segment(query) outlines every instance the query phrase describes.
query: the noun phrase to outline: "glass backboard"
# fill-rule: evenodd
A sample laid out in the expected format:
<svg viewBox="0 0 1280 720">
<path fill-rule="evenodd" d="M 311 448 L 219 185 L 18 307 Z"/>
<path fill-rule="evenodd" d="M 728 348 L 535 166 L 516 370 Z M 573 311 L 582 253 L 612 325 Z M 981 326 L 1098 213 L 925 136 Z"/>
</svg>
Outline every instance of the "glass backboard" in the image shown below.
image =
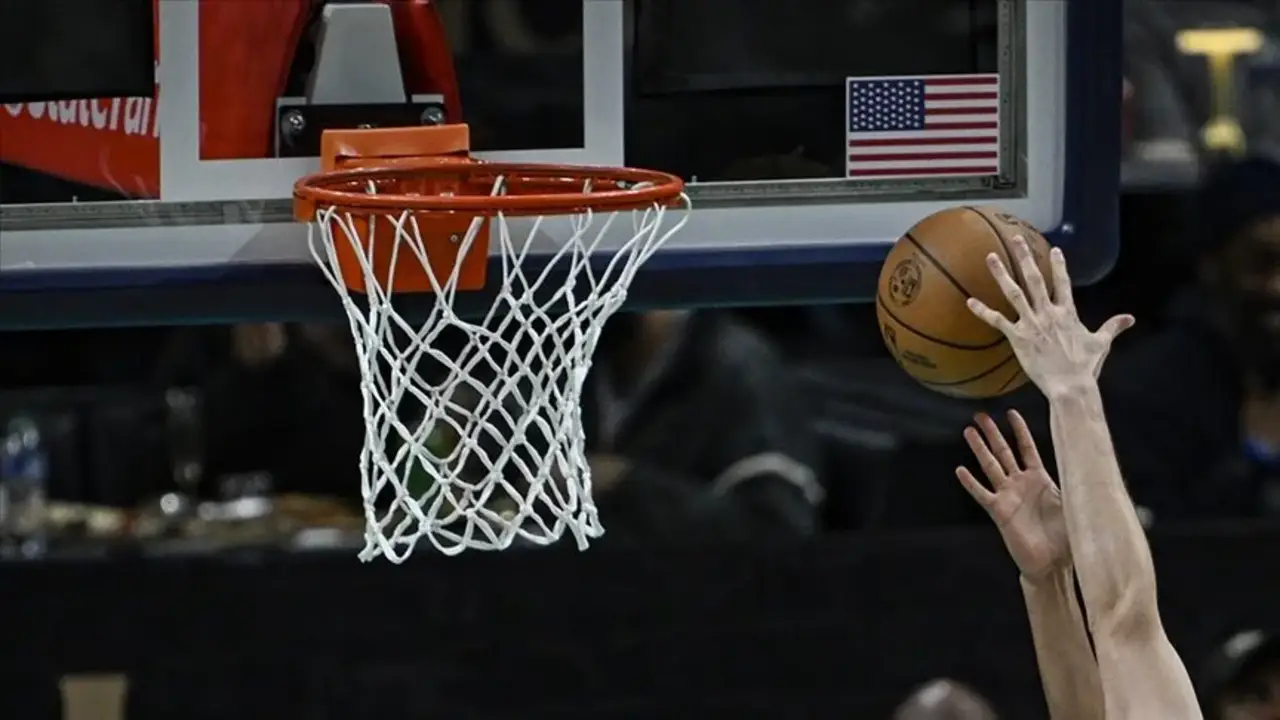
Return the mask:
<svg viewBox="0 0 1280 720">
<path fill-rule="evenodd" d="M 67 96 L 67 77 L 48 79 L 63 91 L 12 97 L 0 115 L 0 327 L 340 318 L 333 292 L 310 264 L 305 228 L 293 221 L 289 199 L 293 181 L 317 168 L 316 145 L 323 129 L 465 120 L 481 158 L 638 166 L 674 172 L 689 181 L 694 214 L 683 232 L 636 278 L 629 300 L 635 308 L 869 300 L 882 259 L 902 231 L 937 208 L 966 203 L 996 203 L 1038 225 L 1071 254 L 1073 275 L 1087 283 L 1105 274 L 1116 254 L 1122 27 L 1120 5 L 1102 0 L 963 0 L 941 11 L 929 0 L 801 0 L 786 4 L 756 0 L 458 0 L 342 3 L 155 0 L 156 88 L 152 96 L 100 98 Z M 95 23 L 90 11 L 67 22 Z"/>
</svg>

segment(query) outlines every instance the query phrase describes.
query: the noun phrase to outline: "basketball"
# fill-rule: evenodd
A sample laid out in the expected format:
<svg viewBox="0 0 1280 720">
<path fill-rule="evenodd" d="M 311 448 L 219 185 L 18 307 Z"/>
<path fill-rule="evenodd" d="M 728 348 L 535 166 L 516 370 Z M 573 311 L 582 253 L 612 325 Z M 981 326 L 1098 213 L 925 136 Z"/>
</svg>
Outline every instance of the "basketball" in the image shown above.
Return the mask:
<svg viewBox="0 0 1280 720">
<path fill-rule="evenodd" d="M 988 398 L 1005 394 L 1022 386 L 1027 380 L 1006 338 L 972 314 L 966 306 L 967 297 L 975 297 L 1013 320 L 1017 317 L 989 270 L 984 258 L 993 251 L 1003 260 L 1017 282 L 1025 287 L 1021 272 L 1012 259 L 1012 237 L 1023 235 L 1047 283 L 1050 277 L 1049 244 L 1040 232 L 1022 219 L 993 207 L 965 207 L 945 209 L 921 220 L 899 239 L 884 262 L 879 278 L 876 301 L 877 316 L 884 341 L 898 364 L 911 376 L 930 389 L 958 398 Z"/>
</svg>

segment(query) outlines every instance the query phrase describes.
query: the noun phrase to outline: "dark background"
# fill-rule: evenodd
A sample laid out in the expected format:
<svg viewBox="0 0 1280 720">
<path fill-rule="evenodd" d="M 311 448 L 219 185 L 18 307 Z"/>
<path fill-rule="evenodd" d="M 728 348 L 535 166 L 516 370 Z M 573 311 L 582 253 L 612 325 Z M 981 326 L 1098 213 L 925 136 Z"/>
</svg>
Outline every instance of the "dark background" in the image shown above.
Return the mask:
<svg viewBox="0 0 1280 720">
<path fill-rule="evenodd" d="M 153 0 L 60 0 L 53 2 L 38 0 L 6 0 L 0 7 L 0 102 L 17 102 L 66 98 L 135 96 L 150 95 L 154 86 L 155 62 L 153 23 Z"/>
<path fill-rule="evenodd" d="M 244 557 L 0 566 L 7 615 L 16 618 L 0 651 L 0 694 L 12 716 L 30 720 L 58 719 L 55 678 L 72 672 L 118 672 L 130 676 L 129 720 L 241 718 L 245 720 L 359 718 L 698 719 L 710 717 L 833 719 L 886 717 L 914 685 L 941 674 L 975 684 L 1015 720 L 1045 717 L 1018 581 L 992 529 L 835 537 L 814 545 L 790 547 L 685 548 L 665 551 L 473 555 L 457 560 L 362 566 L 347 557 Z M 1280 534 L 1237 525 L 1159 531 L 1153 536 L 1165 629 L 1191 666 L 1238 623 L 1259 623 L 1274 616 L 1280 573 L 1259 573 L 1259 562 L 1280 553 Z"/>
</svg>

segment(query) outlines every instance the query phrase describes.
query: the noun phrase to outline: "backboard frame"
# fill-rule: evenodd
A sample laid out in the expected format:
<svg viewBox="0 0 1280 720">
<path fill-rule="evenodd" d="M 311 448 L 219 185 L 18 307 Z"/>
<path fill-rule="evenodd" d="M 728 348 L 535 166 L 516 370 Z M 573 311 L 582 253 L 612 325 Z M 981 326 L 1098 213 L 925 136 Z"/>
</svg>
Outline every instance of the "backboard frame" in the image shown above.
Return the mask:
<svg viewBox="0 0 1280 720">
<path fill-rule="evenodd" d="M 0 271 L 0 328 L 19 328 L 179 323 L 188 324 L 268 320 L 332 320 L 342 317 L 336 297 L 315 268 L 306 265 L 240 264 L 188 267 Z M 1080 242 L 1081 237 L 1113 239 L 1118 227 L 1122 33 L 1120 8 L 1104 0 L 1064 0 L 1067 25 L 1065 103 L 1071 110 L 1066 129 L 1061 223 L 1047 234 L 1068 252 L 1074 276 L 1081 285 L 1098 280 L 1113 266 L 1118 248 L 1116 242 Z M 871 299 L 881 263 L 890 245 L 756 247 L 727 250 L 690 248 L 655 256 L 635 281 L 627 305 L 633 309 L 680 306 L 817 303 Z M 101 208 L 86 205 L 0 207 L 0 268 L 6 232 L 39 227 L 85 228 L 101 222 Z M 758 202 L 748 192 L 720 193 L 714 186 L 700 194 L 695 187 L 694 212 L 727 204 Z M 238 201 L 232 210 L 254 220 L 288 215 L 273 201 Z M 218 226 L 234 220 L 221 205 L 201 218 L 197 207 L 165 202 L 198 225 Z M 486 304 L 482 293 L 474 298 L 477 308 Z"/>
</svg>

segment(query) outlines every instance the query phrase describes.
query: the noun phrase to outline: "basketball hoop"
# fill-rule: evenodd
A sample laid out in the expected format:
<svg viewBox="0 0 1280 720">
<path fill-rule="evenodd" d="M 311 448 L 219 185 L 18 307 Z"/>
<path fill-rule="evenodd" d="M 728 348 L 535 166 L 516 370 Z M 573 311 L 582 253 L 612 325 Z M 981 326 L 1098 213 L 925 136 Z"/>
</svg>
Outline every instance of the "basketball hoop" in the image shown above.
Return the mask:
<svg viewBox="0 0 1280 720">
<path fill-rule="evenodd" d="M 442 553 L 453 555 L 468 549 L 504 549 L 516 542 L 547 546 L 571 532 L 581 550 L 603 532 L 593 500 L 579 404 L 583 383 L 604 323 L 620 308 L 639 267 L 685 223 L 689 204 L 681 179 L 664 173 L 639 169 L 479 162 L 466 155 L 466 126 L 327 132 L 322 142 L 326 171 L 300 179 L 294 189 L 296 218 L 311 223 L 309 246 L 316 261 L 339 294 L 350 321 L 362 376 L 366 433 L 360 464 L 366 521 L 365 561 L 381 556 L 401 563 L 424 536 Z M 426 293 L 431 298 L 425 319 L 408 317 L 394 300 Z M 480 294 L 487 299 L 481 318 L 459 316 L 455 301 Z M 620 212 L 633 216 L 630 229 L 613 227 Z"/>
</svg>

